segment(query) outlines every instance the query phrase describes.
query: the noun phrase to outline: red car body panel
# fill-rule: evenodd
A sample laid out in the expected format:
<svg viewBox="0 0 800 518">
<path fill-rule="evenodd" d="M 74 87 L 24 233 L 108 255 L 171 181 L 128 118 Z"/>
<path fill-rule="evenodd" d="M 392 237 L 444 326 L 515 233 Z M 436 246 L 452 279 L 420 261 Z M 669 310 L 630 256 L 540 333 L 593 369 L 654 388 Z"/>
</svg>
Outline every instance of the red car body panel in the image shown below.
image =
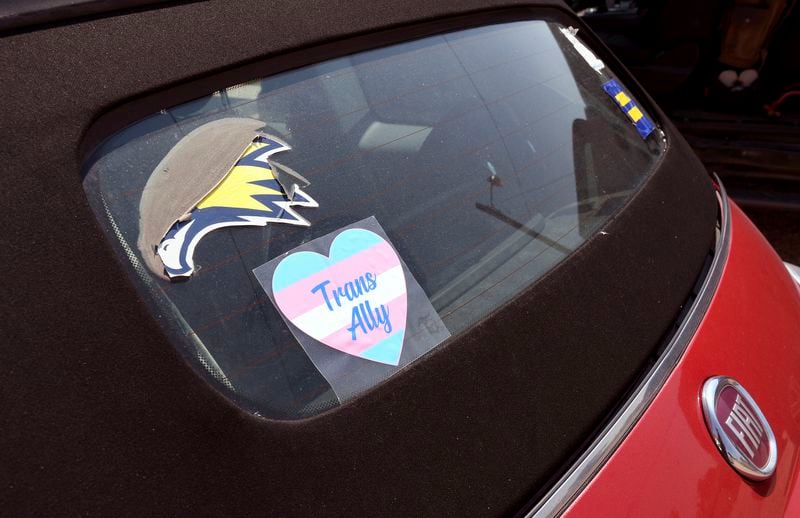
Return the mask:
<svg viewBox="0 0 800 518">
<path fill-rule="evenodd" d="M 683 357 L 651 405 L 614 454 L 564 514 L 570 517 L 603 516 L 800 516 L 800 492 L 798 488 L 798 459 L 800 443 L 800 289 L 791 278 L 776 253 L 738 207 L 731 202 L 731 229 L 730 252 L 712 302 Z M 700 394 L 704 381 L 715 374 L 729 376 L 740 382 L 754 398 L 767 418 L 775 434 L 778 446 L 778 464 L 774 476 L 761 483 L 749 483 L 730 467 L 716 448 L 705 425 L 700 403 Z"/>
</svg>

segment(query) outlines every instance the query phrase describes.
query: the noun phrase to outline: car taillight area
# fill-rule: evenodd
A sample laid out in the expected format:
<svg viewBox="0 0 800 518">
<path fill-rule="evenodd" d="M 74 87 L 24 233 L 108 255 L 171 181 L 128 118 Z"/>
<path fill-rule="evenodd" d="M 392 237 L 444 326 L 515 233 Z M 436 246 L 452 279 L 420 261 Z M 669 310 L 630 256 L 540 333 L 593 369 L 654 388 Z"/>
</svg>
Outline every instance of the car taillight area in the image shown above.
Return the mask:
<svg viewBox="0 0 800 518">
<path fill-rule="evenodd" d="M 652 404 L 616 452 L 568 510 L 567 516 L 595 516 L 616 515 L 647 516 L 672 514 L 709 516 L 796 515 L 800 512 L 796 480 L 800 431 L 800 294 L 779 258 L 752 224 L 736 206 L 731 204 L 731 240 L 729 256 L 718 288 L 710 307 L 684 356 Z M 761 482 L 749 482 L 729 465 L 717 449 L 705 424 L 699 395 L 706 380 L 717 375 L 729 376 L 742 383 L 758 405 L 774 431 L 778 453 L 775 474 Z"/>
</svg>

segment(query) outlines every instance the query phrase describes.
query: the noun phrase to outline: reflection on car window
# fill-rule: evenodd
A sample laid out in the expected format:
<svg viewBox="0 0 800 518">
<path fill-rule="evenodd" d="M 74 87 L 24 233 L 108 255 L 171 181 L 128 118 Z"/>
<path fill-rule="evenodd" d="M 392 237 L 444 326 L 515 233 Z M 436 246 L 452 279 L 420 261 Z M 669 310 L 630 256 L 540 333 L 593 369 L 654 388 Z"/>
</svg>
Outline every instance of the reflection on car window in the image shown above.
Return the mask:
<svg viewBox="0 0 800 518">
<path fill-rule="evenodd" d="M 565 34 L 564 27 L 548 21 L 523 21 L 449 33 L 340 58 L 236 86 L 183 105 L 167 108 L 110 137 L 93 155 L 84 180 L 89 199 L 157 316 L 180 349 L 225 393 L 252 412 L 270 418 L 293 419 L 311 416 L 341 403 L 290 332 L 252 273 L 253 269 L 299 245 L 371 216 L 376 218 L 454 338 L 493 313 L 567 257 L 616 213 L 651 171 L 661 151 L 660 136 L 640 134 L 620 102 L 603 89 L 614 77 L 607 68 L 598 70 Z M 306 189 L 320 207 L 299 210 L 310 226 L 275 224 L 223 228 L 207 234 L 194 251 L 195 271 L 187 281 L 174 283 L 146 267 L 138 245 L 143 190 L 158 164 L 187 134 L 214 121 L 236 117 L 260 121 L 260 132 L 280 138 L 292 149 L 275 156 L 283 165 L 311 182 Z"/>
</svg>

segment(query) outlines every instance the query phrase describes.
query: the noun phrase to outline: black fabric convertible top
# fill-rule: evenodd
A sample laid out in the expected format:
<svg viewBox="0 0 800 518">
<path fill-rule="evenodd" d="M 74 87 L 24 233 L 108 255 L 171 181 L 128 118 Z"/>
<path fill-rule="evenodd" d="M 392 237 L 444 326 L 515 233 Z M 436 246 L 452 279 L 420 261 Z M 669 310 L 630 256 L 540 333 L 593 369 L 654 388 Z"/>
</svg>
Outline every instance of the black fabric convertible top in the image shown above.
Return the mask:
<svg viewBox="0 0 800 518">
<path fill-rule="evenodd" d="M 716 207 L 710 181 L 684 141 L 667 125 L 671 143 L 660 167 L 620 214 L 570 258 L 497 314 L 378 388 L 341 407 L 312 419 L 294 422 L 265 421 L 240 410 L 200 379 L 173 348 L 130 284 L 89 209 L 79 177 L 84 153 L 105 135 L 156 108 L 155 92 L 167 90 L 174 99 L 203 94 L 260 70 L 259 60 L 294 50 L 299 52 L 267 62 L 280 69 L 319 58 L 312 46 L 329 41 L 326 52 L 345 52 L 349 46 L 380 43 L 369 32 L 399 26 L 393 37 L 415 34 L 402 25 L 461 13 L 528 5 L 508 0 L 317 2 L 241 0 L 186 3 L 17 33 L 0 40 L 2 71 L 2 224 L 0 228 L 0 351 L 1 460 L 0 509 L 12 516 L 38 515 L 455 516 L 503 515 L 516 512 L 575 454 L 645 367 L 696 280 L 712 242 Z M 337 45 L 337 38 L 361 34 L 361 39 Z"/>
<path fill-rule="evenodd" d="M 168 1 L 170 0 L 4 0 L 0 6 L 0 31 L 20 30 L 32 26 L 66 22 L 75 18 L 83 18 L 93 15 L 126 9 L 131 9 Z"/>
</svg>

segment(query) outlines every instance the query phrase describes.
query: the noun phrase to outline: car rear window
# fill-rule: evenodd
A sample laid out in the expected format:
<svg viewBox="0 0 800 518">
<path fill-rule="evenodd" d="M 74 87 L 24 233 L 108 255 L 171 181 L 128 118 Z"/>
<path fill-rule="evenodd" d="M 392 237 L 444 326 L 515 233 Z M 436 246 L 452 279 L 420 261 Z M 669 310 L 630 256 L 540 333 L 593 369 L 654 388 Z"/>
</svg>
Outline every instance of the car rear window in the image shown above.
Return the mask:
<svg viewBox="0 0 800 518">
<path fill-rule="evenodd" d="M 238 85 L 178 106 L 169 106 L 105 140 L 85 166 L 84 186 L 94 210 L 154 315 L 189 362 L 224 394 L 252 413 L 272 419 L 303 419 L 334 407 L 416 362 L 493 314 L 600 231 L 645 180 L 663 151 L 664 140 L 647 111 L 606 65 L 584 46 L 575 30 L 550 21 L 528 20 L 452 32 L 346 56 Z M 401 259 L 411 304 L 431 309 L 447 331 L 410 361 L 389 368 L 347 394 L 337 389 L 310 350 L 315 341 L 289 324 L 254 271 L 289 252 L 364 221 Z M 244 192 L 210 173 L 246 174 L 248 152 L 277 145 L 269 160 L 278 183 L 257 186 L 278 191 L 288 205 L 270 206 L 289 220 L 250 225 L 270 205 L 250 180 Z M 226 225 L 209 226 L 168 275 L 170 257 L 154 255 L 154 248 L 208 207 L 234 209 Z M 421 324 L 408 320 L 406 336 Z M 413 284 L 421 288 L 419 297 L 410 296 Z"/>
</svg>

